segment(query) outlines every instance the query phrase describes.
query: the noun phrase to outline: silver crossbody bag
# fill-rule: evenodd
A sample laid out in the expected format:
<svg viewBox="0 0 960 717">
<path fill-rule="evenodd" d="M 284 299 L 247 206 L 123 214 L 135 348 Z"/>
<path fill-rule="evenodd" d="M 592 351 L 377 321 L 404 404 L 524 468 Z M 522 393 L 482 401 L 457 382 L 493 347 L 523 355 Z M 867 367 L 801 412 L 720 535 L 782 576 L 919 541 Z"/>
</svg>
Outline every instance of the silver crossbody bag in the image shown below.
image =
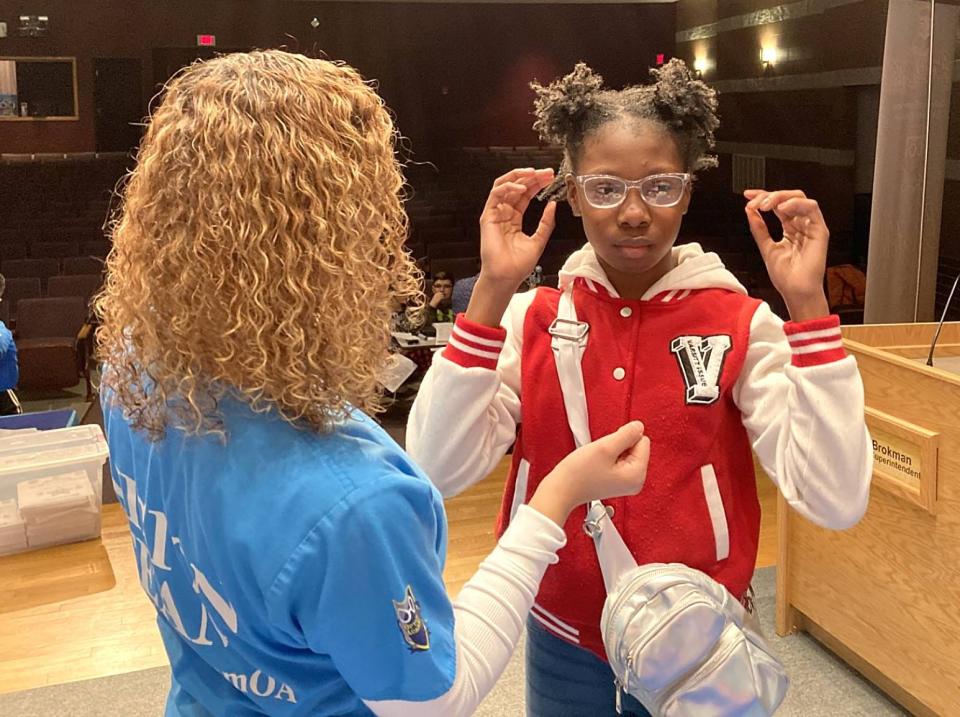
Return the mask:
<svg viewBox="0 0 960 717">
<path fill-rule="evenodd" d="M 613 509 L 595 501 L 590 504 L 584 526 L 585 532 L 593 538 L 607 593 L 601 620 L 601 630 L 606 653 L 617 684 L 617 712 L 623 690 L 637 698 L 649 711 L 662 717 L 763 717 L 774 714 L 786 695 L 788 679 L 783 666 L 770 650 L 761 633 L 757 619 L 720 584 L 701 571 L 679 564 L 648 564 L 639 567 L 610 518 Z M 580 363 L 590 327 L 577 320 L 571 290 L 561 293 L 558 315 L 550 330 L 566 413 L 577 447 L 590 442 L 585 390 Z"/>
</svg>

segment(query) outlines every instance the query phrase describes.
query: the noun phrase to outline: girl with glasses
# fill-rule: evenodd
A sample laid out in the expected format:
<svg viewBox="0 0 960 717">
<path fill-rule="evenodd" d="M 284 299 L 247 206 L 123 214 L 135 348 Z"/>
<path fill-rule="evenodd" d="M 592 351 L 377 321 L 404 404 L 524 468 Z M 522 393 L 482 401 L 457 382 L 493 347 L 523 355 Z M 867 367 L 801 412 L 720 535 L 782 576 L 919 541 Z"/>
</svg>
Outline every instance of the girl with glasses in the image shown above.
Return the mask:
<svg viewBox="0 0 960 717">
<path fill-rule="evenodd" d="M 792 320 L 784 324 L 764 302 L 751 298 L 717 256 L 692 243 L 676 245 L 696 174 L 718 163 L 710 153 L 718 123 L 715 92 L 693 76 L 680 59 L 652 72 L 654 83 L 613 91 L 584 64 L 550 86 L 532 85 L 537 94 L 535 127 L 543 140 L 564 148 L 561 169 L 516 169 L 495 181 L 480 220 L 482 270 L 466 313 L 458 318 L 450 343 L 426 376 L 408 422 L 408 448 L 446 496 L 457 494 L 488 474 L 514 442 L 513 460 L 500 515 L 499 530 L 507 528 L 544 477 L 574 446 L 554 356 L 560 341 L 578 341 L 591 437 L 604 436 L 628 418 L 643 420 L 652 444 L 649 479 L 639 496 L 611 501 L 613 520 L 639 563 L 679 562 L 703 571 L 744 601 L 757 557 L 760 513 L 751 448 L 792 508 L 822 526 L 839 530 L 855 524 L 866 510 L 872 458 L 864 417 L 863 390 L 854 359 L 844 353 L 837 316 L 830 316 L 822 288 L 829 232 L 816 202 L 799 191 L 747 190 L 745 215 L 771 278 L 788 306 Z M 592 540 L 581 529 L 585 511 L 581 506 L 566 522 L 568 543 L 558 564 L 547 570 L 527 627 L 527 714 L 538 716 L 607 715 L 614 712 L 615 679 L 606 663 L 599 627 L 605 592 Z M 513 294 L 537 262 L 554 227 L 555 203 L 548 204 L 534 234 L 523 234 L 522 217 L 531 199 L 539 194 L 568 203 L 581 220 L 587 244 L 568 258 L 560 274 L 559 288 Z M 783 226 L 783 241 L 772 240 L 761 214 L 772 213 Z M 558 311 L 572 302 L 576 325 L 558 325 Z M 645 708 L 630 697 L 623 706 L 627 714 L 647 715 Z"/>
<path fill-rule="evenodd" d="M 421 302 L 420 275 L 403 247 L 407 224 L 402 208 L 403 178 L 394 152 L 396 133 L 383 102 L 356 71 L 345 65 L 278 51 L 233 54 L 190 66 L 170 82 L 145 134 L 113 237 L 105 289 L 99 299 L 104 415 L 115 489 L 129 520 L 142 586 L 155 607 L 173 676 L 165 715 L 463 715 L 472 713 L 507 665 L 544 570 L 566 540 L 561 526 L 572 507 L 586 499 L 637 492 L 645 476 L 649 445 L 636 422 L 575 452 L 552 471 L 453 604 L 442 582 L 447 537 L 443 504 L 435 488 L 368 414 L 380 408 L 378 377 L 387 359 L 394 302 Z"/>
</svg>

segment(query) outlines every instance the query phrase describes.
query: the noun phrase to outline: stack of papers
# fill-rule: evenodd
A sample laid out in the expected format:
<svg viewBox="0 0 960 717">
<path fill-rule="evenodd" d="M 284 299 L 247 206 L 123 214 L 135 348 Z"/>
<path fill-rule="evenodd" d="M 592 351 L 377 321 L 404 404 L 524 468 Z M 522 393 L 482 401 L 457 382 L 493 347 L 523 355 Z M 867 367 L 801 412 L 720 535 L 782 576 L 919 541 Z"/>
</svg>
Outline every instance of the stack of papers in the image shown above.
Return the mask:
<svg viewBox="0 0 960 717">
<path fill-rule="evenodd" d="M 424 337 L 419 336 L 411 333 L 406 332 L 392 331 L 392 336 L 399 344 L 404 345 L 418 344 L 424 341 Z"/>
<path fill-rule="evenodd" d="M 381 371 L 378 380 L 388 391 L 395 393 L 400 387 L 413 373 L 417 369 L 417 364 L 410 359 L 400 354 L 391 354 Z"/>
<path fill-rule="evenodd" d="M 27 546 L 25 524 L 19 512 L 16 499 L 0 501 L 0 556 L 25 550 Z"/>
<path fill-rule="evenodd" d="M 17 499 L 20 514 L 25 524 L 27 542 L 30 548 L 36 548 L 95 537 L 99 532 L 99 509 L 89 480 L 85 471 L 75 471 L 70 473 L 25 481 L 17 485 Z"/>
</svg>

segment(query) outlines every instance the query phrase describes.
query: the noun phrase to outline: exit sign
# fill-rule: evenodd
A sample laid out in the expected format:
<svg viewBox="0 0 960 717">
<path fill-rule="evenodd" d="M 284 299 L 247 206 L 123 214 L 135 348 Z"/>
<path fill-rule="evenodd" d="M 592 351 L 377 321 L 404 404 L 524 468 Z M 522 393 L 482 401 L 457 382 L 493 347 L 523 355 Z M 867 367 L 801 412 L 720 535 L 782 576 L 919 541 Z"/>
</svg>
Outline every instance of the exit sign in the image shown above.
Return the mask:
<svg viewBox="0 0 960 717">
<path fill-rule="evenodd" d="M 216 39 L 215 35 L 209 34 L 198 34 L 196 37 L 197 45 L 211 47 L 216 46 Z"/>
</svg>

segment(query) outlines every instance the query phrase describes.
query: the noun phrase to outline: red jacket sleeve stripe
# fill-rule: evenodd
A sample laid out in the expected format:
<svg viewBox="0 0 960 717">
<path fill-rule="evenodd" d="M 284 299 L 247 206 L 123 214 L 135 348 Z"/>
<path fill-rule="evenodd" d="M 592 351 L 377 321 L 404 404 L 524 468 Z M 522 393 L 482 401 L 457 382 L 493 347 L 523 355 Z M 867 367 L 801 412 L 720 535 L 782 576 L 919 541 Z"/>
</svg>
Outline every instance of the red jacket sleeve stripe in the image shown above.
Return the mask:
<svg viewBox="0 0 960 717">
<path fill-rule="evenodd" d="M 445 358 L 465 368 L 479 367 L 494 370 L 506 337 L 506 330 L 501 327 L 494 328 L 470 321 L 461 313 L 457 318 L 448 344 L 442 353 Z"/>
<path fill-rule="evenodd" d="M 783 327 L 792 350 L 792 365 L 800 367 L 820 365 L 842 360 L 847 355 L 842 343 L 839 317 L 834 315 L 802 322 L 787 322 Z"/>
</svg>

